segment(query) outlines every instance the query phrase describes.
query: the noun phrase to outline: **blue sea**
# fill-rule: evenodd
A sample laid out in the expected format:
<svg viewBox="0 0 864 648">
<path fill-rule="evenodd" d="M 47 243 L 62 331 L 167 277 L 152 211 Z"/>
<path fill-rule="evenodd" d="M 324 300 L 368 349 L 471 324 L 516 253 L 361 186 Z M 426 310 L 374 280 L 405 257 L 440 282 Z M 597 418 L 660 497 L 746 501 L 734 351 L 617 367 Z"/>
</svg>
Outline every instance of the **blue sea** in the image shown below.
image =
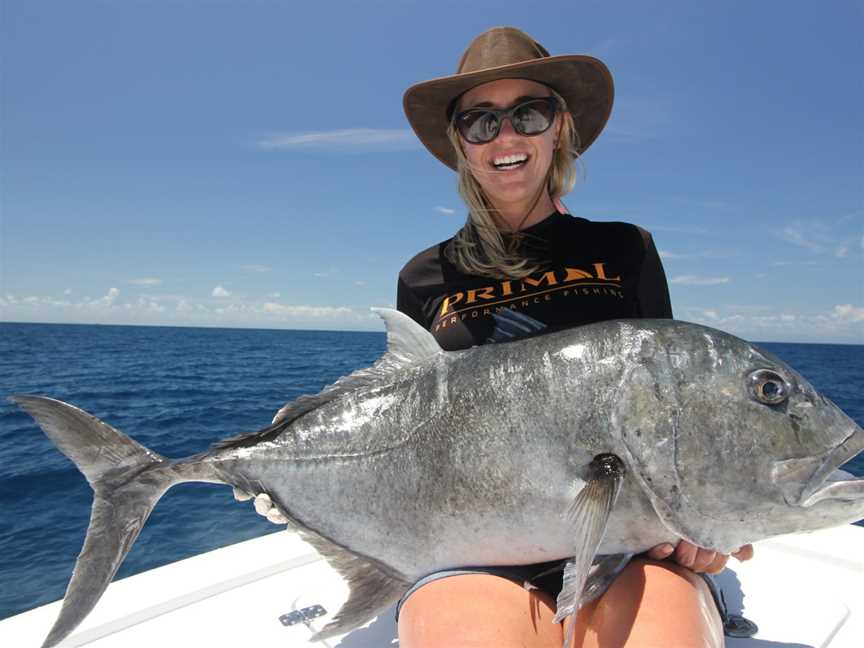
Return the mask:
<svg viewBox="0 0 864 648">
<path fill-rule="evenodd" d="M 72 402 L 167 457 L 184 457 L 204 450 L 215 440 L 265 426 L 281 405 L 303 394 L 314 393 L 354 369 L 371 364 L 385 349 L 384 333 L 0 323 L 0 584 L 0 619 L 61 598 L 83 540 L 91 504 L 91 489 L 70 462 L 53 447 L 28 416 L 5 400 L 11 394 L 41 394 Z M 186 484 L 170 490 L 159 503 L 117 576 L 126 576 L 215 548 L 280 530 L 254 513 L 249 502 L 236 504 L 228 487 L 203 484 Z M 860 424 L 864 424 L 864 346 L 762 343 L 764 347 L 788 362 Z M 864 457 L 859 457 L 847 469 L 864 476 Z"/>
</svg>

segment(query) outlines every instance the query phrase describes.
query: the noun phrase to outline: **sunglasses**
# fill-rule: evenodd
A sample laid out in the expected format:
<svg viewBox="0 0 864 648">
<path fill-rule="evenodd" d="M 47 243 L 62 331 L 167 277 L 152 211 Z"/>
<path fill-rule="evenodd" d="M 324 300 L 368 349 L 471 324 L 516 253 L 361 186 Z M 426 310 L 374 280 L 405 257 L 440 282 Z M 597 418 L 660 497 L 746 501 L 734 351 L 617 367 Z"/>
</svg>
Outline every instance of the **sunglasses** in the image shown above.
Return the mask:
<svg viewBox="0 0 864 648">
<path fill-rule="evenodd" d="M 465 140 L 473 144 L 485 144 L 495 139 L 498 135 L 505 118 L 509 119 L 515 131 L 522 136 L 532 136 L 540 134 L 549 129 L 559 108 L 559 103 L 555 97 L 531 98 L 508 109 L 480 108 L 473 108 L 457 113 L 454 118 L 454 125 Z"/>
</svg>

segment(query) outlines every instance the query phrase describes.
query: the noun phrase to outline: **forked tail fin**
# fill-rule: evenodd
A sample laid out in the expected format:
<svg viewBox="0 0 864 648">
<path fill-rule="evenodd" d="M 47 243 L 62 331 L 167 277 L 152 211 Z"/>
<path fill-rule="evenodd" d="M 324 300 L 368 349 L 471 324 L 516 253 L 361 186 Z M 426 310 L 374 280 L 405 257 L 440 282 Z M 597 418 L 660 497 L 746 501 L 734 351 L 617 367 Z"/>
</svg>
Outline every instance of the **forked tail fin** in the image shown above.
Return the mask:
<svg viewBox="0 0 864 648">
<path fill-rule="evenodd" d="M 13 396 L 12 400 L 31 415 L 49 438 L 84 474 L 94 491 L 94 500 L 84 546 L 77 560 L 66 593 L 60 614 L 44 643 L 43 648 L 54 646 L 70 634 L 94 607 L 112 579 L 134 542 L 156 503 L 165 491 L 176 482 L 185 480 L 174 475 L 168 461 L 83 410 L 58 400 L 34 396 Z"/>
</svg>

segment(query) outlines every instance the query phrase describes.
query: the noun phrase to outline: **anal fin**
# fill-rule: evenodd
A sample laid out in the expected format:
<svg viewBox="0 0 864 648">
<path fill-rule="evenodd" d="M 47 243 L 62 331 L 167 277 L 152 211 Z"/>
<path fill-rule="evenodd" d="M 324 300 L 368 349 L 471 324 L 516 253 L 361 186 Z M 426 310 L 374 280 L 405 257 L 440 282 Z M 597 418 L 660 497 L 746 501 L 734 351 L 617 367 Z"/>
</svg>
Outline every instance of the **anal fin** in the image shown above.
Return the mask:
<svg viewBox="0 0 864 648">
<path fill-rule="evenodd" d="M 385 610 L 398 600 L 410 587 L 410 583 L 403 579 L 390 568 L 371 558 L 354 554 L 348 550 L 318 535 L 316 539 L 304 537 L 327 561 L 329 565 L 343 577 L 349 588 L 349 597 L 327 625 L 309 640 L 317 641 L 347 632 L 365 623 Z"/>
<path fill-rule="evenodd" d="M 577 538 L 574 555 L 565 563 L 562 589 L 557 600 L 557 609 L 554 621 L 561 622 L 569 616 L 574 616 L 583 602 L 582 597 L 595 556 L 605 533 L 609 518 L 622 483 L 624 472 L 623 462 L 614 455 L 605 454 L 596 456 L 590 465 L 591 476 L 566 513 Z M 564 645 L 569 646 L 572 641 L 572 634 L 575 624 L 571 618 Z"/>
<path fill-rule="evenodd" d="M 310 641 L 320 641 L 349 631 L 362 625 L 391 606 L 410 588 L 411 584 L 401 573 L 371 557 L 360 554 L 310 528 L 293 516 L 273 499 L 273 505 L 300 535 L 302 539 L 310 544 L 345 581 L 349 589 L 349 597 L 328 624 L 311 637 Z"/>
</svg>

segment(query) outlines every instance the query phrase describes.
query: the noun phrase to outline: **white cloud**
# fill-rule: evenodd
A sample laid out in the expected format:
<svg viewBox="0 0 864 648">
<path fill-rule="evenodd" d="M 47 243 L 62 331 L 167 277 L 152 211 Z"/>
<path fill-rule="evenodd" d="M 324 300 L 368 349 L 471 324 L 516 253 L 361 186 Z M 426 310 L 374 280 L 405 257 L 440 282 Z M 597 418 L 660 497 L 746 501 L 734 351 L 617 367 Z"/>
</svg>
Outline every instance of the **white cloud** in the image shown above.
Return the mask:
<svg viewBox="0 0 864 648">
<path fill-rule="evenodd" d="M 139 297 L 137 301 L 133 303 L 126 303 L 125 307 L 135 310 L 153 313 L 163 313 L 166 311 L 166 307 L 158 302 L 152 299 L 141 297 Z"/>
<path fill-rule="evenodd" d="M 798 224 L 794 224 L 783 228 L 779 235 L 782 240 L 810 251 L 814 253 L 821 253 L 825 251 L 824 246 L 815 240 L 814 232 L 810 231 Z"/>
<path fill-rule="evenodd" d="M 158 286 L 162 284 L 162 280 L 158 278 L 136 278 L 128 280 L 129 284 L 149 287 L 152 286 Z"/>
<path fill-rule="evenodd" d="M 354 313 L 349 307 L 339 306 L 335 307 L 331 306 L 286 305 L 273 302 L 267 302 L 263 304 L 263 312 L 265 313 L 288 317 L 315 318 L 325 318 L 350 315 Z"/>
<path fill-rule="evenodd" d="M 280 292 L 273 292 L 268 294 L 268 297 L 273 298 L 278 298 L 282 295 L 281 294 Z"/>
<path fill-rule="evenodd" d="M 64 290 L 63 294 L 68 296 L 69 295 L 70 295 L 74 292 L 70 289 L 65 289 L 67 290 Z"/>
<path fill-rule="evenodd" d="M 258 264 L 247 264 L 239 266 L 241 269 L 248 272 L 261 273 L 266 273 L 271 271 L 271 268 L 267 266 Z"/>
<path fill-rule="evenodd" d="M 51 297 L 31 296 L 17 297 L 11 294 L 6 294 L 4 299 L 0 299 L 0 305 L 12 307 L 35 307 L 40 308 L 49 307 L 63 307 L 73 305 L 69 301 L 55 299 Z M 91 304 L 95 302 L 85 298 L 82 303 Z"/>
<path fill-rule="evenodd" d="M 249 327 L 274 326 L 312 328 L 381 330 L 380 321 L 365 308 L 358 311 L 343 305 L 321 305 L 287 304 L 269 300 L 247 300 L 237 297 L 216 302 L 209 298 L 192 298 L 179 295 L 137 296 L 124 299 L 117 288 L 112 288 L 101 298 L 61 299 L 36 295 L 20 296 L 9 294 L 0 297 L 4 318 L 14 321 L 31 322 L 89 323 Z"/>
<path fill-rule="evenodd" d="M 830 316 L 838 320 L 846 322 L 864 322 L 864 307 L 857 307 L 851 304 L 843 304 L 839 305 L 835 305 Z"/>
<path fill-rule="evenodd" d="M 442 206 L 436 206 L 434 209 L 439 212 L 443 214 L 450 215 L 455 214 L 456 210 L 454 209 Z"/>
<path fill-rule="evenodd" d="M 831 222 L 825 222 L 817 220 L 795 220 L 781 230 L 777 235 L 782 240 L 815 254 L 830 254 L 837 258 L 847 258 L 850 252 L 857 244 L 858 234 L 843 233 L 848 228 L 840 227 L 846 219 L 841 218 Z M 861 242 L 864 248 L 864 238 Z"/>
<path fill-rule="evenodd" d="M 366 149 L 372 148 L 377 149 L 403 148 L 407 145 L 413 146 L 417 144 L 416 138 L 410 129 L 390 129 L 351 128 L 338 130 L 297 133 L 277 133 L 258 139 L 257 146 L 262 149 L 269 150 L 300 149 L 321 149 L 334 150 L 359 148 Z"/>
<path fill-rule="evenodd" d="M 316 305 L 283 303 L 276 297 L 249 300 L 239 297 L 216 301 L 209 297 L 192 298 L 181 295 L 125 295 L 117 287 L 113 287 L 97 298 L 6 294 L 0 301 L 5 319 L 13 321 L 175 325 L 320 328 L 381 330 L 380 322 L 365 309 L 338 304 L 320 304 Z M 680 319 L 699 322 L 751 340 L 772 341 L 838 341 L 860 343 L 864 340 L 864 303 L 848 303 L 826 306 L 823 310 L 799 311 L 767 304 L 757 305 L 722 305 L 713 300 L 701 307 L 676 306 L 675 314 Z"/>
<path fill-rule="evenodd" d="M 357 280 L 353 282 L 354 285 L 359 287 L 366 286 L 367 284 L 367 282 L 362 280 Z"/>
<path fill-rule="evenodd" d="M 221 298 L 229 297 L 232 293 L 227 290 L 220 284 L 215 287 L 212 291 L 211 295 L 214 297 Z"/>
<path fill-rule="evenodd" d="M 748 340 L 771 341 L 822 342 L 827 341 L 848 342 L 860 344 L 864 341 L 864 307 L 847 304 L 836 305 L 829 311 L 796 312 L 780 310 L 767 306 L 738 306 L 730 305 L 722 308 L 685 307 L 676 309 L 676 317 L 686 321 L 692 321 L 723 330 Z"/>
<path fill-rule="evenodd" d="M 713 285 L 719 285 L 728 283 L 732 280 L 729 276 L 712 277 L 693 275 L 678 275 L 670 279 L 671 284 L 706 286 Z"/>
<path fill-rule="evenodd" d="M 313 273 L 313 276 L 317 278 L 325 278 L 329 276 L 328 273 L 324 272 L 317 272 Z"/>
<path fill-rule="evenodd" d="M 121 291 L 115 287 L 111 287 L 108 291 L 104 296 L 98 299 L 91 302 L 93 304 L 103 304 L 108 307 L 112 306 L 118 297 Z"/>
</svg>

